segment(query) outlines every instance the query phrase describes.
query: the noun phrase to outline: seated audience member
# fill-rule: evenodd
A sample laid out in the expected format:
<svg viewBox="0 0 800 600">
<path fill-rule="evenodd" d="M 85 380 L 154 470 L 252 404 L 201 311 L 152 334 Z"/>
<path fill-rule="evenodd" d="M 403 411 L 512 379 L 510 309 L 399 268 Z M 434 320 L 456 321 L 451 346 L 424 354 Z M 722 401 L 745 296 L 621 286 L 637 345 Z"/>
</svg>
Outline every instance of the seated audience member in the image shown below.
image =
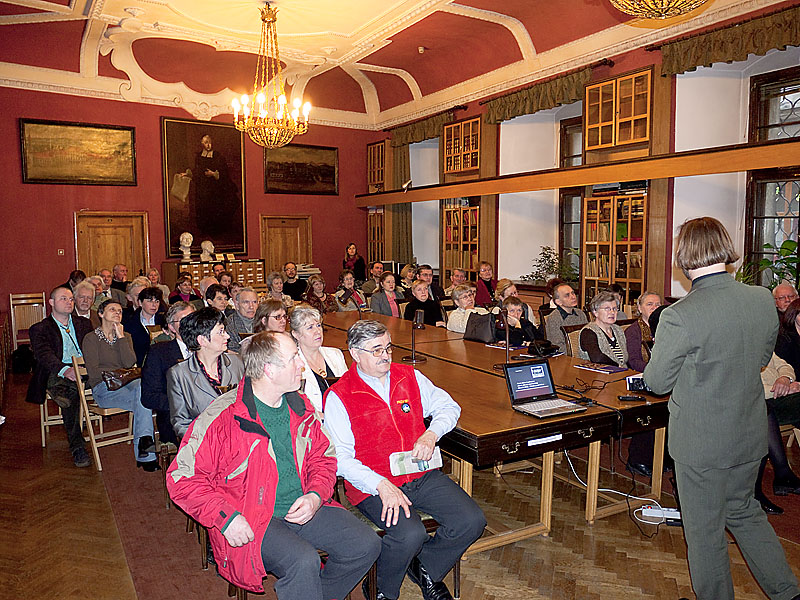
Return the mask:
<svg viewBox="0 0 800 600">
<path fill-rule="evenodd" d="M 274 331 L 281 332 L 285 331 L 288 321 L 287 311 L 285 305 L 280 301 L 269 299 L 259 304 L 255 313 L 253 330 L 254 334 L 263 331 Z"/>
<path fill-rule="evenodd" d="M 303 294 L 306 289 L 306 282 L 298 278 L 297 270 L 297 266 L 294 262 L 288 261 L 283 268 L 284 274 L 286 278 L 283 282 L 283 292 L 291 297 L 293 301 L 299 302 L 303 302 Z"/>
<path fill-rule="evenodd" d="M 495 289 L 497 282 L 494 278 L 493 267 L 489 262 L 481 261 L 479 264 L 479 270 L 478 279 L 476 283 L 476 297 L 475 301 L 476 305 L 486 307 L 494 305 Z"/>
<path fill-rule="evenodd" d="M 444 327 L 445 325 L 442 308 L 439 302 L 430 297 L 429 291 L 429 287 L 425 281 L 421 280 L 417 280 L 412 287 L 412 295 L 405 307 L 403 319 L 413 321 L 417 310 L 424 310 L 424 324 Z"/>
<path fill-rule="evenodd" d="M 518 298 L 514 296 L 509 296 L 503 302 L 502 308 L 507 310 L 508 317 L 507 318 L 509 327 L 508 336 L 510 346 L 519 346 L 528 345 L 536 339 L 543 339 L 543 336 L 531 321 L 524 316 L 524 303 Z M 506 331 L 498 326 L 502 327 L 502 320 L 498 318 L 495 322 L 496 327 L 495 332 L 495 342 L 505 342 L 506 338 Z"/>
<path fill-rule="evenodd" d="M 548 307 L 552 309 L 558 308 L 554 300 L 554 289 L 560 285 L 567 283 L 564 280 L 558 277 L 555 277 L 550 279 L 546 282 L 545 289 L 546 294 L 549 299 Z"/>
<path fill-rule="evenodd" d="M 342 269 L 351 271 L 353 273 L 355 280 L 362 283 L 367 279 L 366 272 L 366 263 L 364 259 L 357 251 L 356 243 L 350 243 L 346 248 L 346 252 L 345 257 L 342 262 Z"/>
<path fill-rule="evenodd" d="M 219 281 L 216 277 L 208 276 L 201 279 L 198 287 L 200 292 L 199 295 L 201 299 L 205 298 L 205 294 L 208 288 L 214 285 L 219 285 Z"/>
<path fill-rule="evenodd" d="M 587 324 L 586 314 L 581 310 L 577 309 L 578 301 L 575 291 L 569 284 L 562 284 L 555 287 L 553 298 L 557 308 L 545 317 L 545 330 L 547 339 L 552 343 L 558 346 L 560 352 L 566 352 L 567 348 L 565 337 L 560 327 L 564 326 Z"/>
<path fill-rule="evenodd" d="M 187 276 L 183 276 L 178 279 L 175 290 L 170 295 L 168 299 L 170 304 L 180 301 L 191 303 L 202 299 L 197 295 L 195 294 L 193 290 L 191 277 Z"/>
<path fill-rule="evenodd" d="M 46 318 L 30 327 L 29 332 L 32 350 L 36 359 L 33 375 L 29 383 L 26 400 L 35 404 L 45 404 L 47 391 L 61 410 L 70 450 L 76 467 L 89 467 L 91 461 L 85 449 L 80 416 L 80 406 L 76 381 L 76 375 L 72 366 L 72 358 L 82 356 L 81 346 L 85 336 L 93 330 L 89 319 L 72 315 L 74 306 L 72 291 L 62 285 L 52 290 L 48 302 L 52 311 Z"/>
<path fill-rule="evenodd" d="M 162 292 L 162 298 L 167 299 L 170 294 L 170 290 L 168 286 L 160 282 L 160 274 L 157 268 L 151 267 L 148 271 L 147 277 L 150 282 L 150 287 L 158 287 Z"/>
<path fill-rule="evenodd" d="M 417 279 L 423 281 L 429 286 L 429 296 L 437 302 L 441 302 L 445 297 L 444 291 L 441 286 L 433 281 L 433 271 L 431 266 L 427 264 L 422 264 L 417 269 Z"/>
<path fill-rule="evenodd" d="M 232 281 L 228 288 L 232 304 L 234 309 L 236 309 L 236 302 L 235 298 L 242 287 L 245 287 L 241 282 L 237 281 Z"/>
<path fill-rule="evenodd" d="M 291 334 L 297 342 L 300 351 L 299 355 L 304 365 L 302 390 L 315 409 L 321 412 L 323 407 L 322 398 L 329 385 L 326 378 L 337 378 L 342 376 L 347 369 L 345 359 L 341 349 L 330 347 L 323 347 L 324 336 L 321 313 L 307 304 L 301 304 L 293 308 L 290 319 L 290 326 Z"/>
<path fill-rule="evenodd" d="M 142 367 L 146 355 L 151 345 L 151 337 L 147 326 L 156 326 L 162 329 L 166 324 L 164 313 L 159 311 L 161 306 L 162 298 L 160 289 L 156 287 L 146 287 L 139 292 L 137 300 L 139 306 L 123 320 L 123 326 L 132 339 L 138 365 Z"/>
<path fill-rule="evenodd" d="M 234 352 L 238 352 L 242 339 L 240 333 L 253 333 L 254 323 L 256 312 L 258 305 L 258 297 L 255 291 L 249 287 L 243 287 L 238 292 L 236 298 L 236 311 L 231 314 L 225 321 L 225 329 L 229 337 L 227 348 Z"/>
<path fill-rule="evenodd" d="M 404 297 L 403 293 L 396 289 L 395 280 L 395 275 L 389 271 L 382 273 L 379 283 L 379 289 L 371 296 L 370 303 L 370 307 L 374 313 L 400 318 L 401 316 L 398 301 L 403 301 Z"/>
<path fill-rule="evenodd" d="M 72 315 L 83 317 L 89 319 L 93 327 L 99 326 L 99 318 L 96 311 L 93 306 L 96 290 L 94 284 L 85 280 L 76 285 L 74 291 L 74 304 L 75 308 Z"/>
<path fill-rule="evenodd" d="M 495 294 L 497 301 L 497 306 L 501 306 L 506 299 L 510 297 L 519 297 L 519 293 L 515 284 L 509 279 L 505 278 L 497 281 L 495 290 Z M 523 314 L 526 320 L 532 323 L 536 326 L 536 321 L 537 321 L 535 312 L 528 304 L 523 302 Z"/>
<path fill-rule="evenodd" d="M 777 339 L 775 353 L 789 364 L 794 369 L 795 373 L 800 373 L 800 298 L 790 303 L 784 311 L 780 319 L 780 327 Z"/>
<path fill-rule="evenodd" d="M 369 277 L 361 287 L 361 291 L 368 295 L 368 296 L 380 290 L 380 278 L 384 271 L 383 263 L 380 261 L 374 261 L 369 264 Z"/>
<path fill-rule="evenodd" d="M 283 285 L 284 285 L 282 277 L 278 272 L 274 271 L 267 276 L 266 281 L 268 292 L 268 298 L 282 302 L 287 308 L 287 309 L 292 307 L 294 303 L 293 299 L 288 295 L 283 293 Z"/>
<path fill-rule="evenodd" d="M 579 358 L 596 363 L 614 365 L 627 368 L 628 356 L 623 329 L 615 324 L 619 309 L 616 297 L 612 292 L 601 291 L 590 301 L 590 311 L 593 316 L 593 322 L 585 326 L 581 331 L 579 341 Z"/>
<path fill-rule="evenodd" d="M 93 285 L 95 290 L 95 299 L 103 293 L 103 281 L 101 277 L 97 275 L 88 276 L 84 281 Z"/>
<path fill-rule="evenodd" d="M 406 475 L 391 475 L 389 456 L 396 452 L 410 452 L 417 460 L 428 461 L 433 456 L 437 440 L 455 426 L 460 414 L 460 407 L 447 392 L 439 388 L 413 367 L 392 362 L 391 336 L 381 322 L 360 320 L 348 330 L 347 342 L 353 365 L 328 391 L 325 401 L 325 425 L 335 445 L 339 474 L 345 478 L 345 492 L 350 502 L 375 524 L 386 530 L 377 564 L 378 598 L 400 598 L 400 586 L 406 574 L 422 589 L 423 599 L 453 599 L 442 580 L 467 548 L 480 537 L 486 524 L 484 515 L 473 499 L 438 469 Z M 413 509 L 426 511 L 441 524 L 433 537 L 427 535 L 418 514 Z M 426 427 L 424 419 L 429 417 L 430 425 Z"/>
<path fill-rule="evenodd" d="M 467 274 L 465 270 L 459 269 L 453 269 L 451 276 L 451 284 L 449 287 L 444 289 L 444 296 L 451 296 L 454 289 L 458 286 L 463 284 L 467 282 Z"/>
<path fill-rule="evenodd" d="M 416 278 L 416 270 L 412 264 L 406 264 L 402 269 L 400 273 L 400 280 L 397 286 L 399 290 L 403 292 L 404 296 L 410 295 L 412 285 Z"/>
<path fill-rule="evenodd" d="M 782 314 L 792 302 L 798 299 L 798 291 L 794 286 L 786 282 L 782 282 L 773 289 L 773 296 L 775 300 L 777 310 Z"/>
<path fill-rule="evenodd" d="M 244 367 L 240 358 L 235 354 L 226 352 L 229 337 L 224 326 L 224 315 L 209 306 L 184 316 L 179 323 L 179 335 L 191 353 L 188 359 L 175 365 L 167 371 L 167 393 L 170 409 L 171 421 L 176 434 L 179 439 L 184 436 L 192 421 L 219 396 L 238 384 L 244 373 Z"/>
<path fill-rule="evenodd" d="M 295 342 L 285 333 L 260 332 L 244 353 L 247 373 L 242 386 L 221 396 L 196 421 L 169 470 L 166 483 L 171 497 L 186 513 L 207 528 L 214 556 L 227 558 L 217 562 L 220 575 L 240 587 L 257 593 L 264 592 L 263 581 L 269 571 L 277 577 L 274 587 L 278 600 L 323 600 L 345 598 L 372 565 L 380 552 L 380 541 L 371 528 L 330 500 L 336 480 L 336 457 L 320 415 L 300 392 L 302 363 Z M 322 569 L 317 549 L 323 549 L 329 556 Z"/>
<path fill-rule="evenodd" d="M 455 287 L 451 295 L 456 308 L 448 314 L 447 329 L 459 333 L 464 333 L 469 316 L 471 313 L 488 314 L 487 310 L 481 307 L 475 307 L 474 303 L 475 295 L 475 290 L 471 285 L 463 284 Z"/>
<path fill-rule="evenodd" d="M 233 281 L 233 276 L 229 271 L 224 271 L 218 275 L 219 284 L 226 288 L 230 294 L 230 288 Z"/>
<path fill-rule="evenodd" d="M 141 398 L 143 406 L 152 410 L 156 416 L 156 423 L 161 443 L 170 443 L 178 444 L 178 440 L 171 423 L 169 402 L 167 392 L 167 372 L 171 367 L 188 358 L 190 354 L 186 345 L 180 336 L 179 325 L 182 318 L 195 311 L 191 304 L 180 301 L 171 305 L 166 313 L 166 328 L 173 340 L 153 344 L 148 352 L 142 368 Z"/>
<path fill-rule="evenodd" d="M 628 319 L 630 317 L 623 311 L 623 299 L 625 295 L 625 290 L 620 284 L 616 283 L 611 283 L 605 290 L 613 294 L 617 302 L 618 312 L 618 318 L 624 319 Z"/>
<path fill-rule="evenodd" d="M 763 492 L 762 480 L 767 458 L 772 463 L 774 472 L 773 491 L 775 495 L 784 496 L 790 493 L 800 494 L 800 481 L 789 465 L 780 431 L 780 425 L 789 424 L 800 426 L 800 383 L 794 380 L 795 372 L 788 363 L 773 353 L 771 360 L 761 371 L 761 377 L 768 409 L 768 454 L 761 461 L 755 486 L 755 496 L 764 511 L 769 514 L 783 514 L 783 509 L 770 501 Z"/>
<path fill-rule="evenodd" d="M 226 317 L 231 315 L 234 311 L 230 306 L 230 297 L 227 288 L 219 284 L 212 284 L 205 290 L 205 297 L 207 305 L 212 307 L 224 313 Z"/>
<path fill-rule="evenodd" d="M 142 290 L 150 286 L 150 283 L 148 279 L 144 277 L 137 277 L 128 283 L 126 290 L 126 304 L 123 304 L 123 321 L 131 315 L 134 311 L 140 307 L 139 299 L 139 295 Z"/>
<path fill-rule="evenodd" d="M 214 262 L 212 265 L 212 273 L 214 277 L 218 279 L 221 273 L 226 270 L 224 263 L 220 262 Z"/>
<path fill-rule="evenodd" d="M 318 310 L 323 315 L 330 312 L 337 312 L 337 307 L 336 302 L 332 294 L 328 294 L 325 290 L 325 280 L 320 274 L 314 274 L 308 278 L 308 286 L 302 300 Z"/>
<path fill-rule="evenodd" d="M 72 271 L 71 271 L 67 281 L 61 286 L 71 290 L 74 295 L 76 286 L 80 283 L 86 279 L 86 275 L 84 271 L 77 269 Z"/>
<path fill-rule="evenodd" d="M 628 365 L 631 369 L 642 372 L 649 360 L 653 342 L 653 338 L 649 322 L 650 315 L 663 304 L 661 296 L 655 292 L 645 291 L 637 300 L 637 309 L 639 313 L 639 318 L 625 330 L 626 345 L 628 356 Z"/>
<path fill-rule="evenodd" d="M 127 266 L 123 264 L 115 264 L 112 270 L 112 280 L 109 287 L 117 289 L 124 292 L 127 291 L 127 288 L 129 281 L 127 280 L 128 270 Z"/>
<path fill-rule="evenodd" d="M 113 278 L 110 269 L 99 269 L 97 276 L 101 278 L 103 287 L 101 292 L 96 296 L 94 306 L 96 310 L 99 304 L 108 299 L 113 299 L 118 302 L 122 307 L 127 306 L 127 302 L 125 290 L 116 289 L 111 287 L 111 283 Z"/>
<path fill-rule="evenodd" d="M 117 390 L 109 390 L 102 377 L 103 372 L 133 367 L 136 363 L 136 358 L 131 337 L 122 326 L 122 307 L 114 300 L 106 300 L 97 310 L 102 324 L 84 337 L 82 347 L 88 377 L 87 384 L 92 390 L 92 396 L 99 406 L 106 408 L 119 408 L 133 412 L 133 449 L 137 466 L 148 472 L 160 470 L 155 453 L 152 411 L 141 404 L 141 379 L 137 378 Z"/>
<path fill-rule="evenodd" d="M 340 274 L 339 279 L 340 285 L 338 290 L 334 295 L 338 311 L 354 311 L 360 309 L 364 311 L 367 307 L 366 299 L 363 293 L 355 288 L 355 284 L 356 280 L 352 271 L 345 269 Z M 349 298 L 344 299 L 345 295 L 349 293 Z"/>
</svg>

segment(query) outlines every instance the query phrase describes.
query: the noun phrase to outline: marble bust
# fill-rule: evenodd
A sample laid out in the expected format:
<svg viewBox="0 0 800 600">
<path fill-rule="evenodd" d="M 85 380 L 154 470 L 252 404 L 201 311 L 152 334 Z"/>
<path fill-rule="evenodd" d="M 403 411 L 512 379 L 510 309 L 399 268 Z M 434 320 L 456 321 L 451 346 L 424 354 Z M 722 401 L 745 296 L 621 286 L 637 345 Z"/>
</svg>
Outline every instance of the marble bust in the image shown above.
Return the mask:
<svg viewBox="0 0 800 600">
<path fill-rule="evenodd" d="M 213 260 L 213 254 L 215 249 L 213 243 L 209 240 L 204 240 L 201 244 L 201 253 L 200 260 L 204 262 L 209 262 Z"/>
<path fill-rule="evenodd" d="M 179 240 L 180 244 L 179 248 L 183 254 L 183 260 L 191 260 L 191 246 L 193 242 L 193 235 L 188 232 L 184 232 L 180 235 Z"/>
</svg>

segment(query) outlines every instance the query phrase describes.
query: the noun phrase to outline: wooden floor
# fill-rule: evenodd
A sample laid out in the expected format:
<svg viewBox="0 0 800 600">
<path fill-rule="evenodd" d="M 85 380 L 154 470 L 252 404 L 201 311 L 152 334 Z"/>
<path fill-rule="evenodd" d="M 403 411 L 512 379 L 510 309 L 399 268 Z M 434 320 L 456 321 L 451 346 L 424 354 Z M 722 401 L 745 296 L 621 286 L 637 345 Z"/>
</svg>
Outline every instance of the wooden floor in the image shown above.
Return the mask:
<svg viewBox="0 0 800 600">
<path fill-rule="evenodd" d="M 71 462 L 62 429 L 53 430 L 46 450 L 39 445 L 38 408 L 22 402 L 27 377 L 15 376 L 0 410 L 8 419 L 0 430 L 0 599 L 164 600 L 163 593 L 137 582 L 136 571 L 147 568 L 147 563 L 134 556 L 126 557 L 101 475 L 93 469 L 76 469 Z M 583 518 L 583 493 L 576 487 L 557 480 L 553 500 L 553 530 L 551 536 L 535 538 L 470 557 L 462 563 L 462 598 L 487 600 L 554 599 L 662 599 L 693 598 L 685 557 L 685 546 L 681 528 L 662 527 L 652 539 L 644 539 L 626 513 L 587 525 Z M 538 473 L 509 473 L 499 480 L 489 472 L 475 472 L 475 496 L 490 520 L 513 525 L 538 519 Z M 737 599 L 752 600 L 765 598 L 747 569 L 735 544 L 729 545 Z M 784 541 L 784 547 L 795 572 L 800 574 L 800 545 Z M 602 485 L 628 491 L 630 480 L 604 473 Z M 181 577 L 214 578 L 213 573 L 195 570 L 173 574 L 173 581 Z M 418 589 L 406 581 L 401 596 L 403 600 L 422 598 Z M 217 592 L 202 597 L 226 599 Z M 648 534 L 655 533 L 655 527 L 643 526 Z M 566 475 L 566 461 L 558 469 Z M 579 473 L 586 466 L 576 463 Z"/>
</svg>

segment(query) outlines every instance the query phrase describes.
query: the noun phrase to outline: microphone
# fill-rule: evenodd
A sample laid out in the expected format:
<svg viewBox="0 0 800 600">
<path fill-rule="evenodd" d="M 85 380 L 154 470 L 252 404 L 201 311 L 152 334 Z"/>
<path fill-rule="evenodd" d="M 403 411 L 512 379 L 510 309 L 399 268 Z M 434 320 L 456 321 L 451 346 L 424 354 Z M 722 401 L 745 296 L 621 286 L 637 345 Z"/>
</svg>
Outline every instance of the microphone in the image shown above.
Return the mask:
<svg viewBox="0 0 800 600">
<path fill-rule="evenodd" d="M 411 364 L 426 362 L 427 358 L 423 356 L 417 356 L 415 351 L 416 333 L 417 329 L 425 329 L 424 320 L 424 311 L 421 309 L 416 310 L 413 318 L 411 331 L 412 335 L 411 340 L 411 355 L 405 356 L 402 359 L 403 362 Z"/>
<path fill-rule="evenodd" d="M 343 306 L 346 306 L 351 300 L 354 304 L 358 312 L 359 320 L 361 320 L 362 316 L 362 312 L 360 307 L 358 303 L 354 298 L 354 290 L 351 288 L 346 288 L 340 298 L 340 301 Z"/>
<path fill-rule="evenodd" d="M 415 313 L 413 321 L 413 326 L 412 324 L 413 329 L 425 329 L 424 320 L 424 311 L 421 309 L 417 309 Z"/>
<path fill-rule="evenodd" d="M 505 363 L 509 363 L 509 339 L 510 329 L 508 321 L 508 310 L 505 308 L 501 308 L 499 315 L 499 320 L 496 324 L 496 329 L 505 330 Z M 503 371 L 503 363 L 493 364 L 493 370 Z"/>
</svg>

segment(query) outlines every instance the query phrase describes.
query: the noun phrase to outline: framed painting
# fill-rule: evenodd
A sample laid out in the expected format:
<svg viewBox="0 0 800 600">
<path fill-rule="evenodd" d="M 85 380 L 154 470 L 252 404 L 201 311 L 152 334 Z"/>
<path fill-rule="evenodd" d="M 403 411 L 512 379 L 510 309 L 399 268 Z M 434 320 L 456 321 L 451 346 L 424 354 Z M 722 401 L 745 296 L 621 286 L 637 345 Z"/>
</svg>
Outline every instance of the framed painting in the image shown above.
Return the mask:
<svg viewBox="0 0 800 600">
<path fill-rule="evenodd" d="M 135 132 L 134 127 L 26 119 L 19 119 L 23 183 L 30 183 L 100 185 L 136 185 Z"/>
<path fill-rule="evenodd" d="M 334 147 L 315 146 L 296 144 L 291 144 L 275 149 L 264 149 L 265 193 L 289 194 L 338 195 L 338 149 Z"/>
<path fill-rule="evenodd" d="M 214 244 L 214 253 L 246 253 L 246 222 L 244 148 L 243 134 L 232 125 L 217 123 L 161 117 L 161 124 L 164 196 L 165 210 L 165 228 L 169 256 L 182 256 L 180 238 L 185 231 L 192 235 L 192 254 L 200 254 L 200 244 L 208 239 Z"/>
</svg>

